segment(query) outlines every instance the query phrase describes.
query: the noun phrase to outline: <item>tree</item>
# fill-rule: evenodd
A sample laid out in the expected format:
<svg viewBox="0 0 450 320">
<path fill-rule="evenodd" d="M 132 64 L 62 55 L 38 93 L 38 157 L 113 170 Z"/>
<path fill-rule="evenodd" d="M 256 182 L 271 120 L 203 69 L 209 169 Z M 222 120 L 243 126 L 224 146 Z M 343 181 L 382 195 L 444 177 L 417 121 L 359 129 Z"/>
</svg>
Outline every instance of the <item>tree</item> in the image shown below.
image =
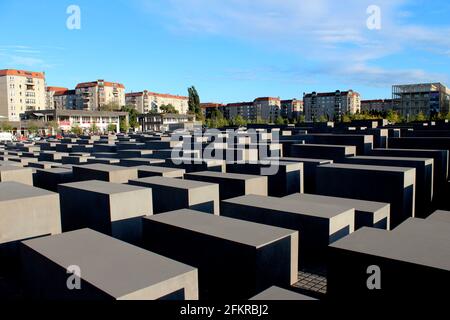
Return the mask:
<svg viewBox="0 0 450 320">
<path fill-rule="evenodd" d="M 115 124 L 112 123 L 108 125 L 107 128 L 108 132 L 116 132 L 116 128 L 117 129 Z"/>
<path fill-rule="evenodd" d="M 202 116 L 201 108 L 200 103 L 201 103 L 200 98 L 196 89 L 193 85 L 192 87 L 188 88 L 189 99 L 188 103 L 189 109 L 190 112 L 195 114 L 198 118 L 201 118 Z"/>
<path fill-rule="evenodd" d="M 37 134 L 39 130 L 39 126 L 40 127 L 36 121 L 30 121 L 28 124 L 27 128 L 29 133 L 33 134 Z"/>
<path fill-rule="evenodd" d="M 130 105 L 128 105 L 121 108 L 121 111 L 126 112 L 128 112 L 129 118 L 129 127 L 133 128 L 134 129 L 139 127 L 138 115 L 139 115 L 138 111 L 132 106 Z"/>
<path fill-rule="evenodd" d="M 400 116 L 396 111 L 390 110 L 387 112 L 386 119 L 391 123 L 399 123 L 401 121 L 401 117 Z"/>
<path fill-rule="evenodd" d="M 302 114 L 298 116 L 297 121 L 299 123 L 305 123 L 306 121 L 305 115 Z"/>
<path fill-rule="evenodd" d="M 90 128 L 90 132 L 94 134 L 95 134 L 99 132 L 99 129 L 97 125 L 95 124 L 97 123 L 92 123 L 91 127 Z"/>
<path fill-rule="evenodd" d="M 57 133 L 59 130 L 59 126 L 57 122 L 55 121 L 50 121 L 48 122 L 47 123 L 47 127 L 50 131 L 51 129 L 52 134 Z"/>
<path fill-rule="evenodd" d="M 83 133 L 83 131 L 78 125 L 74 125 L 76 126 L 71 127 L 71 132 L 76 135 L 79 136 Z"/>
<path fill-rule="evenodd" d="M 167 104 L 169 105 L 162 105 L 161 104 L 160 109 L 162 113 L 173 114 L 177 114 L 180 112 L 171 104 Z"/>
<path fill-rule="evenodd" d="M 422 122 L 427 120 L 426 117 L 423 112 L 419 112 L 417 115 L 415 120 L 417 121 L 421 121 Z"/>
<path fill-rule="evenodd" d="M 283 117 L 279 116 L 278 116 L 275 121 L 275 124 L 278 125 L 284 125 L 284 121 Z"/>
<path fill-rule="evenodd" d="M 326 116 L 322 114 L 322 115 L 319 116 L 316 120 L 316 122 L 323 123 L 328 121 L 327 117 Z"/>
<path fill-rule="evenodd" d="M 7 132 L 12 131 L 13 127 L 11 123 L 8 121 L 3 121 L 5 122 L 0 122 L 0 127 L 1 131 L 3 131 Z"/>
<path fill-rule="evenodd" d="M 127 133 L 129 129 L 129 125 L 125 118 L 121 118 L 123 119 L 120 119 L 120 125 L 119 123 L 120 129 L 120 131 L 126 133 Z"/>
<path fill-rule="evenodd" d="M 351 117 L 349 115 L 345 114 L 343 115 L 342 116 L 341 121 L 344 123 L 350 123 L 351 121 Z"/>
<path fill-rule="evenodd" d="M 119 111 L 121 109 L 119 104 L 116 102 L 110 102 L 104 105 L 99 107 L 99 111 Z"/>
<path fill-rule="evenodd" d="M 246 126 L 247 125 L 247 121 L 240 115 L 236 115 L 234 119 L 232 119 L 231 124 L 235 126 L 242 127 Z"/>
</svg>

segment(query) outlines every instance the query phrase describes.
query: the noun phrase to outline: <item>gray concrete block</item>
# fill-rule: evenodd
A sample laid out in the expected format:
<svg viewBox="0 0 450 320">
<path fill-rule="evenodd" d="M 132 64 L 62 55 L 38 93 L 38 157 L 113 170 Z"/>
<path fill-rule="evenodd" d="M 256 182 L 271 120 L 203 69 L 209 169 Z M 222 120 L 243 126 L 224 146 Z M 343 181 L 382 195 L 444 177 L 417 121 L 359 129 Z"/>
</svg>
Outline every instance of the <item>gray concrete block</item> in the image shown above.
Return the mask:
<svg viewBox="0 0 450 320">
<path fill-rule="evenodd" d="M 62 164 L 72 164 L 76 165 L 86 163 L 88 163 L 89 158 L 90 159 L 95 159 L 94 157 L 84 156 L 80 156 L 73 155 L 69 156 L 63 156 L 61 160 L 62 160 Z"/>
<path fill-rule="evenodd" d="M 152 251 L 166 256 L 198 268 L 200 281 L 199 286 L 201 299 L 224 299 L 229 298 L 246 299 L 275 284 L 289 286 L 297 281 L 298 258 L 297 254 L 298 232 L 290 230 L 244 221 L 206 214 L 196 211 L 184 209 L 144 218 L 144 229 L 145 247 Z"/>
<path fill-rule="evenodd" d="M 301 162 L 303 165 L 304 173 L 304 177 L 303 181 L 304 185 L 304 192 L 309 193 L 315 193 L 316 189 L 316 171 L 317 167 L 321 165 L 333 163 L 333 160 L 322 159 L 302 158 L 284 157 L 279 159 L 279 161 L 286 162 L 297 162 L 297 163 Z"/>
<path fill-rule="evenodd" d="M 350 157 L 337 161 L 338 162 L 353 164 L 372 165 L 394 167 L 411 167 L 416 169 L 416 185 L 415 208 L 415 217 L 426 218 L 432 211 L 432 204 L 434 192 L 433 186 L 434 168 L 434 163 L 432 158 L 423 158 L 401 157 L 403 158 L 380 156 L 357 156 L 355 157 Z"/>
<path fill-rule="evenodd" d="M 294 200 L 302 202 L 312 202 L 347 207 L 355 209 L 355 230 L 359 229 L 365 226 L 370 227 L 388 230 L 390 229 L 390 204 L 386 203 L 353 199 L 309 194 L 303 194 L 297 193 L 285 197 L 282 199 L 290 200 Z"/>
<path fill-rule="evenodd" d="M 226 173 L 236 173 L 258 175 L 262 175 L 268 177 L 268 195 L 271 196 L 280 197 L 295 193 L 304 193 L 304 165 L 300 162 L 265 160 L 267 161 L 260 161 L 254 164 L 249 163 L 245 164 L 233 163 L 226 163 Z"/>
<path fill-rule="evenodd" d="M 278 287 L 273 286 L 267 289 L 253 297 L 249 300 L 258 301 L 312 301 L 317 299 L 298 293 Z"/>
<path fill-rule="evenodd" d="M 88 164 L 98 163 L 103 164 L 115 165 L 119 165 L 120 163 L 120 159 L 112 158 L 89 158 L 87 161 Z"/>
<path fill-rule="evenodd" d="M 147 158 L 152 156 L 153 155 L 153 151 L 151 150 L 135 149 L 137 150 L 130 149 L 128 150 L 118 150 L 117 154 L 119 159 L 130 158 Z"/>
<path fill-rule="evenodd" d="M 66 184 L 59 184 L 58 189 L 60 199 L 62 230 L 65 232 L 85 228 L 89 228 L 107 234 L 124 241 L 136 244 L 141 244 L 142 228 L 141 217 L 153 214 L 152 197 L 152 189 L 122 184 L 118 184 L 101 181 L 93 180 Z"/>
<path fill-rule="evenodd" d="M 102 164 L 88 164 L 81 166 L 74 166 L 73 169 L 74 179 L 77 181 L 98 180 L 116 183 L 127 183 L 131 179 L 137 179 L 137 170 L 134 168 L 129 168 L 118 166 Z"/>
<path fill-rule="evenodd" d="M 131 158 L 127 159 L 120 159 L 120 164 L 121 166 L 130 167 L 149 165 L 163 164 L 167 161 L 165 159 L 147 158 Z"/>
<path fill-rule="evenodd" d="M 28 168 L 24 168 L 16 166 L 2 165 L 4 166 L 0 166 L 0 182 L 14 181 L 28 185 L 33 186 L 33 184 L 32 169 Z"/>
<path fill-rule="evenodd" d="M 193 160 L 189 158 L 173 158 L 171 159 L 167 159 L 164 164 L 158 164 L 158 166 L 162 166 L 181 169 L 185 170 L 187 173 L 204 171 L 208 171 L 225 172 L 226 168 L 225 162 L 224 160 L 204 159 L 195 159 Z"/>
<path fill-rule="evenodd" d="M 450 211 L 438 210 L 434 212 L 434 213 L 427 217 L 427 220 L 430 220 L 443 222 L 450 223 Z"/>
<path fill-rule="evenodd" d="M 354 231 L 355 211 L 353 208 L 309 202 L 300 202 L 295 200 L 291 200 L 253 195 L 248 195 L 232 199 L 222 201 L 221 210 L 221 215 L 224 216 L 291 229 L 299 231 L 299 266 L 316 270 L 317 268 L 317 272 L 324 272 L 325 261 L 326 257 L 326 249 L 329 244 L 347 235 Z"/>
<path fill-rule="evenodd" d="M 64 152 L 48 151 L 42 151 L 38 157 L 38 160 L 41 161 L 60 162 L 62 161 L 62 157 L 64 156 L 68 156 L 69 154 L 68 152 Z"/>
<path fill-rule="evenodd" d="M 210 183 L 162 177 L 148 177 L 129 181 L 129 184 L 139 186 L 152 188 L 153 202 L 153 208 L 155 214 L 181 209 L 188 208 L 208 213 L 219 214 L 219 185 Z"/>
<path fill-rule="evenodd" d="M 60 184 L 74 182 L 73 174 L 71 169 L 59 168 L 52 168 L 50 169 L 37 169 L 35 176 L 34 183 L 36 187 L 55 192 L 59 191 L 58 190 L 58 185 Z"/>
<path fill-rule="evenodd" d="M 415 216 L 415 183 L 416 171 L 414 168 L 392 167 L 345 164 L 331 164 L 329 165 L 323 165 L 317 168 L 316 183 L 316 190 L 317 194 L 331 196 L 381 202 L 390 203 L 391 207 L 391 228 L 394 228 L 408 218 Z"/>
<path fill-rule="evenodd" d="M 239 196 L 251 194 L 266 196 L 268 195 L 268 181 L 267 177 L 252 175 L 206 171 L 201 172 L 186 173 L 184 177 L 189 180 L 193 180 L 219 184 L 219 197 L 221 201 Z"/>
<path fill-rule="evenodd" d="M 196 269 L 186 265 L 134 246 L 89 229 L 83 229 L 58 235 L 22 242 L 22 259 L 23 275 L 27 296 L 33 299 L 46 300 L 135 300 L 179 299 L 198 300 L 198 277 Z M 68 267 L 76 265 L 80 269 L 81 290 L 69 290 L 67 285 L 68 277 L 72 275 L 67 272 Z"/>
<path fill-rule="evenodd" d="M 314 144 L 301 144 L 297 145 L 291 145 L 291 153 L 292 157 L 322 159 L 338 160 L 347 157 L 356 155 L 356 147 L 354 146 L 328 145 Z"/>
<path fill-rule="evenodd" d="M 135 168 L 138 170 L 138 178 L 143 178 L 157 176 L 165 177 L 170 178 L 183 178 L 186 170 L 180 169 L 166 167 L 150 166 L 139 166 Z"/>
<path fill-rule="evenodd" d="M 368 228 L 363 228 L 343 239 L 330 245 L 329 253 L 328 278 L 327 289 L 330 298 L 346 300 L 355 298 L 373 301 L 399 298 L 416 299 L 422 296 L 424 292 L 434 292 L 437 285 L 447 287 L 450 283 L 450 247 L 448 243 L 450 232 L 450 224 L 442 223 L 435 223 L 431 221 L 418 219 L 410 219 L 399 226 L 399 230 L 390 231 Z M 367 272 L 370 266 L 377 266 L 381 286 L 381 290 L 370 290 L 367 283 L 375 283 L 368 278 L 373 275 L 374 271 Z M 427 226 L 422 222 L 426 222 Z"/>
</svg>

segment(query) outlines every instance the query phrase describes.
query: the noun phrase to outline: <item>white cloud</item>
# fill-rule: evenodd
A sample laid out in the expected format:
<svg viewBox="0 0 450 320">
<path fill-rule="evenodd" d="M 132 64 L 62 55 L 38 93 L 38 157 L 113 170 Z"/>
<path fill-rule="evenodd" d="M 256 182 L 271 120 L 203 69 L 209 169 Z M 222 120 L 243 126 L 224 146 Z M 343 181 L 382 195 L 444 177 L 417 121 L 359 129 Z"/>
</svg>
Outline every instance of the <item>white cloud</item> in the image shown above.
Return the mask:
<svg viewBox="0 0 450 320">
<path fill-rule="evenodd" d="M 297 53 L 300 59 L 309 61 L 313 64 L 319 64 L 324 72 L 339 79 L 351 79 L 373 86 L 385 86 L 397 82 L 409 82 L 447 78 L 441 74 L 428 73 L 416 66 L 406 69 L 399 68 L 389 69 L 380 67 L 379 60 L 394 54 L 404 54 L 411 50 L 426 51 L 446 57 L 450 52 L 450 37 L 444 36 L 450 33 L 450 27 L 430 27 L 405 23 L 412 14 L 403 7 L 409 0 L 346 0 L 342 1 L 324 0 L 258 0 L 168 0 L 166 5 L 159 7 L 147 4 L 147 8 L 152 14 L 165 15 L 172 30 L 183 33 L 216 36 L 220 35 L 254 43 L 267 48 L 283 48 L 287 51 Z M 381 30 L 368 30 L 366 24 L 368 16 L 366 8 L 374 4 L 381 8 Z M 254 77 L 255 71 L 251 73 L 242 78 Z M 275 73 L 284 72 L 280 70 Z"/>
</svg>

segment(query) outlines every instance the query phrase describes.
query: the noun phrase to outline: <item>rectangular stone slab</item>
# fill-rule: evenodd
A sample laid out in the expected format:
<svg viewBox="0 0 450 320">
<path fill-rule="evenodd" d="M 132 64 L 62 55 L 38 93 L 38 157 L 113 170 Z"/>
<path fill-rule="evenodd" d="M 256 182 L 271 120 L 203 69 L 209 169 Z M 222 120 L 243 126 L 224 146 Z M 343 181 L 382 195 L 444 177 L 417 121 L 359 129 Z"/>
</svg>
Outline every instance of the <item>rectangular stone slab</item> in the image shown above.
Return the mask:
<svg viewBox="0 0 450 320">
<path fill-rule="evenodd" d="M 302 158 L 287 157 L 279 158 L 279 161 L 288 162 L 299 162 L 303 163 L 304 171 L 304 192 L 309 193 L 315 193 L 316 188 L 315 184 L 316 178 L 316 168 L 320 165 L 333 163 L 333 160 L 322 159 Z"/>
<path fill-rule="evenodd" d="M 127 159 L 120 159 L 120 166 L 131 167 L 139 166 L 148 165 L 163 164 L 167 161 L 164 159 L 159 159 L 153 158 L 155 159 L 147 158 L 131 158 Z"/>
<path fill-rule="evenodd" d="M 400 296 L 407 299 L 416 298 L 425 292 L 431 292 L 436 290 L 436 285 L 447 287 L 450 283 L 450 247 L 448 243 L 448 234 L 450 234 L 450 224 L 443 224 L 447 226 L 444 233 L 434 227 L 432 232 L 426 231 L 419 231 L 423 228 L 416 228 L 416 232 L 412 230 L 399 232 L 368 228 L 363 228 L 344 238 L 330 245 L 328 272 L 328 294 L 331 299 L 370 299 L 375 302 L 379 299 L 395 299 Z M 372 284 L 376 281 L 368 278 L 377 271 L 382 290 L 369 290 L 367 283 Z M 374 270 L 367 270 L 371 266 L 377 268 Z M 439 235 L 444 235 L 445 239 L 439 239 Z"/>
<path fill-rule="evenodd" d="M 0 182 L 0 243 L 3 244 L 9 242 L 50 234 L 56 234 L 61 232 L 60 212 L 59 197 L 57 193 L 52 192 L 20 183 L 14 182 Z"/>
<path fill-rule="evenodd" d="M 248 300 L 257 301 L 313 301 L 317 299 L 295 292 L 281 288 L 276 286 L 273 286 L 267 289 Z"/>
<path fill-rule="evenodd" d="M 64 232 L 85 228 L 89 228 L 112 236 L 119 239 L 132 243 L 139 244 L 141 240 L 142 230 L 141 217 L 153 214 L 152 197 L 152 190 L 149 188 L 145 188 L 122 184 L 111 183 L 102 181 L 93 180 L 58 185 L 58 191 L 60 195 L 61 216 L 62 228 Z"/>
<path fill-rule="evenodd" d="M 319 272 L 323 272 L 326 255 L 326 249 L 329 244 L 349 234 L 354 231 L 355 210 L 351 208 L 334 205 L 327 205 L 319 203 L 305 202 L 301 202 L 294 200 L 287 200 L 279 198 L 254 195 L 248 195 L 222 201 L 221 210 L 221 215 L 224 216 L 291 229 L 299 231 L 299 265 L 303 267 L 315 269 Z"/>
<path fill-rule="evenodd" d="M 219 184 L 219 195 L 221 201 L 243 195 L 252 194 L 267 196 L 268 188 L 268 178 L 262 176 L 231 173 L 226 173 L 207 171 L 191 173 L 185 173 L 185 179 L 189 180 L 193 180 Z"/>
<path fill-rule="evenodd" d="M 5 165 L 7 166 L 0 166 L 0 182 L 14 181 L 28 185 L 33 186 L 33 184 L 32 169 L 28 168 L 24 168 L 15 166 L 11 166 Z"/>
<path fill-rule="evenodd" d="M 450 223 L 450 211 L 438 210 L 434 212 L 434 213 L 427 217 L 427 220 L 430 220 L 443 222 Z"/>
<path fill-rule="evenodd" d="M 350 156 L 356 156 L 356 146 L 325 145 L 317 144 L 298 144 L 291 146 L 291 156 L 294 157 L 307 158 L 336 160 L 344 158 Z"/>
<path fill-rule="evenodd" d="M 434 190 L 433 187 L 434 163 L 432 158 L 425 158 L 401 157 L 403 158 L 380 156 L 358 156 L 354 157 L 350 157 L 337 161 L 338 162 L 353 164 L 372 165 L 395 167 L 411 167 L 416 169 L 416 186 L 415 209 L 417 217 L 425 218 L 431 213 Z"/>
<path fill-rule="evenodd" d="M 219 215 L 219 185 L 211 183 L 162 177 L 153 177 L 143 178 L 129 181 L 129 184 L 144 187 L 152 188 L 153 202 L 153 208 L 155 214 L 181 209 L 187 208 Z"/>
<path fill-rule="evenodd" d="M 355 208 L 355 230 L 359 229 L 365 226 L 370 227 L 390 230 L 390 204 L 379 202 L 345 198 L 308 194 L 303 194 L 297 193 L 285 197 L 282 199 L 293 200 L 304 202 L 312 202 L 335 205 L 352 208 Z"/>
<path fill-rule="evenodd" d="M 37 169 L 35 176 L 35 186 L 44 189 L 55 192 L 57 192 L 59 184 L 65 183 L 69 183 L 74 181 L 73 174 L 71 169 L 61 168 L 52 168 L 48 169 Z"/>
<path fill-rule="evenodd" d="M 82 229 L 60 235 L 25 241 L 22 246 L 22 256 L 23 276 L 27 295 L 35 299 L 66 300 L 134 300 L 181 299 L 198 300 L 198 277 L 196 269 L 186 265 L 89 229 Z M 68 277 L 72 275 L 66 271 L 71 266 L 79 267 L 81 279 L 81 290 L 69 290 L 67 286 Z"/>
<path fill-rule="evenodd" d="M 205 171 L 209 171 L 226 172 L 225 160 L 203 159 L 177 158 L 171 159 L 167 159 L 165 163 L 156 165 L 161 166 L 184 169 L 187 173 Z"/>
<path fill-rule="evenodd" d="M 135 167 L 138 171 L 138 178 L 142 178 L 155 176 L 159 176 L 171 178 L 183 178 L 186 170 L 180 169 L 166 167 L 152 166 L 137 166 L 139 167 Z"/>
<path fill-rule="evenodd" d="M 200 299 L 224 299 L 228 298 L 247 299 L 258 292 L 275 284 L 289 286 L 297 281 L 298 258 L 297 253 L 298 233 L 295 231 L 218 216 L 210 215 L 201 212 L 185 209 L 144 218 L 144 234 L 145 242 L 144 246 L 150 250 L 198 268 L 200 280 Z"/>
<path fill-rule="evenodd" d="M 102 164 L 89 164 L 81 166 L 73 166 L 73 172 L 75 181 L 98 180 L 116 183 L 127 183 L 131 179 L 137 179 L 137 170 L 134 168 L 129 168 L 118 166 Z"/>
<path fill-rule="evenodd" d="M 377 166 L 346 164 L 330 164 L 317 167 L 316 184 L 316 193 L 322 195 L 390 203 L 391 207 L 391 228 L 394 228 L 408 218 L 415 216 L 415 168 Z"/>
<path fill-rule="evenodd" d="M 263 160 L 254 164 L 249 163 L 245 164 L 241 164 L 233 162 L 231 163 L 227 163 L 227 173 L 236 173 L 256 175 L 262 175 L 268 177 L 268 195 L 271 196 L 280 197 L 295 193 L 304 193 L 304 168 L 303 163 L 297 162 L 267 160 Z"/>
</svg>

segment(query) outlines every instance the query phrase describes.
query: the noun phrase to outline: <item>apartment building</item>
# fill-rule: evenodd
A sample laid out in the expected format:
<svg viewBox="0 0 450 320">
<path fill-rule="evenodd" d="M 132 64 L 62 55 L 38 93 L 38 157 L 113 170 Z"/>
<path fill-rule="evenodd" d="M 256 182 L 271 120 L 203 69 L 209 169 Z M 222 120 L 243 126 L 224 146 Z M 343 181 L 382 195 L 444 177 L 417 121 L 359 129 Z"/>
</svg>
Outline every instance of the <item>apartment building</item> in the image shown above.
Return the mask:
<svg viewBox="0 0 450 320">
<path fill-rule="evenodd" d="M 256 109 L 253 102 L 238 102 L 236 103 L 230 103 L 219 109 L 223 114 L 226 119 L 232 119 L 239 115 L 243 118 L 247 120 L 256 120 L 257 114 Z"/>
<path fill-rule="evenodd" d="M 274 122 L 277 117 L 281 115 L 281 102 L 280 98 L 268 97 L 263 97 L 254 99 L 254 105 L 256 113 L 256 120 L 261 119 L 269 121 Z"/>
<path fill-rule="evenodd" d="M 343 91 L 338 90 L 334 92 L 316 93 L 318 92 L 306 93 L 304 95 L 303 100 L 305 116 L 307 121 L 312 121 L 321 117 L 324 116 L 329 120 L 339 120 L 343 114 L 354 114 L 361 111 L 361 98 L 359 93 L 353 90 Z"/>
<path fill-rule="evenodd" d="M 450 89 L 440 83 L 425 83 L 421 84 L 393 85 L 392 92 L 393 108 L 405 117 L 416 115 L 421 112 L 431 117 L 433 114 L 442 113 L 447 114 L 450 110 Z"/>
<path fill-rule="evenodd" d="M 3 70 L 0 70 L 0 117 L 12 121 L 20 121 L 20 114 L 32 110 L 42 110 L 46 109 L 47 101 L 45 86 L 45 74 L 40 72 L 27 71 L 12 69 L 7 69 Z"/>
<path fill-rule="evenodd" d="M 393 107 L 393 100 L 391 99 L 375 99 L 373 100 L 362 100 L 361 103 L 361 112 L 386 112 L 392 109 Z"/>
<path fill-rule="evenodd" d="M 47 110 L 56 109 L 55 102 L 54 98 L 55 94 L 68 91 L 68 88 L 51 86 L 47 86 L 49 87 L 46 87 L 46 108 Z"/>
<path fill-rule="evenodd" d="M 77 108 L 77 99 L 76 90 L 64 90 L 66 91 L 61 91 L 54 93 L 53 98 L 55 108 L 53 109 L 62 110 L 76 110 Z"/>
<path fill-rule="evenodd" d="M 152 92 L 146 90 L 141 92 L 129 93 L 126 94 L 126 105 L 130 105 L 134 107 L 138 112 L 142 114 L 151 113 L 160 113 L 161 111 L 160 107 L 164 105 L 171 105 L 181 114 L 187 114 L 189 108 L 188 104 L 189 98 L 184 96 L 175 95 L 169 94 L 164 94 Z"/>
<path fill-rule="evenodd" d="M 92 81 L 94 82 L 79 83 L 76 87 L 77 103 L 77 109 L 82 110 L 86 110 L 95 111 L 111 103 L 117 104 L 120 108 L 125 105 L 125 86 L 119 83 L 109 82 L 102 80 Z"/>
<path fill-rule="evenodd" d="M 212 102 L 207 102 L 209 103 L 201 103 L 200 106 L 204 117 L 207 118 L 211 118 L 213 110 L 217 110 L 223 113 L 223 110 L 226 105 L 225 104 Z"/>
<path fill-rule="evenodd" d="M 281 116 L 284 118 L 293 119 L 291 118 L 296 118 L 301 114 L 303 113 L 303 100 L 291 99 L 289 100 L 281 100 Z"/>
</svg>

